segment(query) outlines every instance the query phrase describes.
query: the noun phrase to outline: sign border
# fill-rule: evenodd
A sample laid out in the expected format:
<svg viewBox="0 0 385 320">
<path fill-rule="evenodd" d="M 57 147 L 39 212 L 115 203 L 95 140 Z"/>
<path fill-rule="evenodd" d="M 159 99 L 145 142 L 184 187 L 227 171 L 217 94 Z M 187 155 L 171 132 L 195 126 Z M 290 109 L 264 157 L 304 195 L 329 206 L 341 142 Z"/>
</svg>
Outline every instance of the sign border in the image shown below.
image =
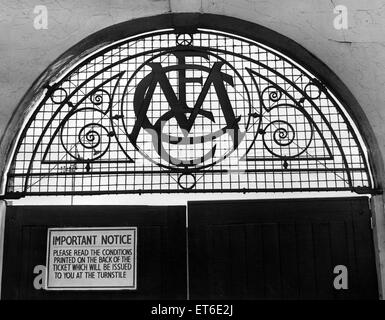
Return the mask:
<svg viewBox="0 0 385 320">
<path fill-rule="evenodd" d="M 54 227 L 47 229 L 47 238 L 46 261 L 46 266 L 45 285 L 44 289 L 48 291 L 70 291 L 68 290 L 77 291 L 97 291 L 128 290 L 132 291 L 137 290 L 137 243 L 138 227 Z M 100 230 L 98 231 L 107 230 L 134 230 L 134 253 L 133 286 L 86 286 L 74 287 L 76 286 L 68 287 L 53 287 L 48 284 L 49 279 L 49 275 L 50 247 L 50 236 L 52 231 L 79 231 L 82 230 Z"/>
</svg>

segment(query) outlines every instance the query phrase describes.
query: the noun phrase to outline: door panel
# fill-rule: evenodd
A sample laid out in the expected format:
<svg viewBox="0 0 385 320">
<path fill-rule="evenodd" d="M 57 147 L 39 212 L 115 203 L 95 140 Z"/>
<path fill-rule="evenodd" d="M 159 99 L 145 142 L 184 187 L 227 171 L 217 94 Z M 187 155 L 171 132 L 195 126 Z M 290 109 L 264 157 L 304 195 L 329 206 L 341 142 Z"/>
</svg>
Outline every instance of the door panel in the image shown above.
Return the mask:
<svg viewBox="0 0 385 320">
<path fill-rule="evenodd" d="M 186 231 L 185 214 L 186 208 L 182 206 L 171 207 L 159 206 L 77 206 L 71 207 L 53 206 L 31 206 L 29 207 L 8 207 L 6 217 L 6 227 L 4 253 L 4 269 L 2 295 L 2 299 L 171 299 L 185 299 L 187 290 L 186 285 Z M 54 291 L 36 290 L 33 286 L 34 277 L 33 270 L 35 265 L 45 265 L 46 253 L 47 231 L 48 227 L 118 227 L 122 226 L 138 226 L 137 267 L 137 291 Z"/>
<path fill-rule="evenodd" d="M 234 201 L 192 202 L 188 203 L 189 221 L 189 255 L 190 295 L 192 299 L 377 299 L 378 294 L 369 206 L 367 197 L 342 199 L 307 199 L 252 201 Z M 336 290 L 332 284 L 336 276 L 333 272 L 335 265 L 345 265 L 348 269 L 348 290 Z"/>
</svg>

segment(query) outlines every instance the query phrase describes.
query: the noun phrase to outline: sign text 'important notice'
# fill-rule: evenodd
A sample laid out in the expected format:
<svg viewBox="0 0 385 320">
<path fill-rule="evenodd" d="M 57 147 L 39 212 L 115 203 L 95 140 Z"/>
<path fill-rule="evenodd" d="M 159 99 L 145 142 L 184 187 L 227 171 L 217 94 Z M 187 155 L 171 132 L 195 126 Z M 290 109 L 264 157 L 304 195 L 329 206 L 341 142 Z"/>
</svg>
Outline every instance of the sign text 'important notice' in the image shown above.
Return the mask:
<svg viewBox="0 0 385 320">
<path fill-rule="evenodd" d="M 116 290 L 123 289 L 136 290 L 136 267 L 137 227 L 126 227 L 110 228 L 52 228 L 48 229 L 47 257 L 47 277 L 46 286 L 47 290 Z"/>
</svg>

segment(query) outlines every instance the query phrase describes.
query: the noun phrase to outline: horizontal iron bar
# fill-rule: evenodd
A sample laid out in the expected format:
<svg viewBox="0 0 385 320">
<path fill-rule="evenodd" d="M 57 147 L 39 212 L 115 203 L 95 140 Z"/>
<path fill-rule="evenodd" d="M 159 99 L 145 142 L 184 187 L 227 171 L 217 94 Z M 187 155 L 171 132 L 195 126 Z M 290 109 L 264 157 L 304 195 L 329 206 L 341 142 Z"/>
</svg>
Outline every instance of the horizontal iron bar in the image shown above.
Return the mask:
<svg viewBox="0 0 385 320">
<path fill-rule="evenodd" d="M 106 171 L 78 172 L 68 172 L 46 173 L 29 173 L 28 176 L 33 176 L 42 177 L 47 176 L 78 175 L 106 175 L 117 174 L 121 175 L 128 174 L 167 174 L 174 173 L 178 174 L 187 173 L 193 173 L 197 174 L 204 173 L 255 173 L 261 172 L 262 173 L 289 172 L 339 172 L 337 173 L 343 172 L 348 170 L 345 168 L 336 168 L 332 169 L 324 168 L 315 168 L 303 169 L 297 168 L 299 169 L 257 169 L 235 170 L 180 170 L 171 171 L 167 170 L 158 170 L 136 171 Z M 7 177 L 26 177 L 27 175 L 23 173 L 10 173 Z M 365 169 L 355 168 L 350 168 L 349 171 L 354 172 L 361 172 L 366 173 Z"/>
<path fill-rule="evenodd" d="M 321 192 L 350 191 L 359 194 L 368 194 L 375 195 L 382 194 L 384 190 L 378 189 L 373 189 L 366 187 L 361 187 L 351 188 L 345 187 L 347 188 L 310 188 L 306 189 L 302 188 L 294 188 L 290 189 L 278 188 L 274 189 L 272 188 L 250 189 L 245 188 L 243 189 L 221 189 L 199 190 L 185 190 L 181 189 L 163 190 L 127 190 L 105 191 L 79 191 L 57 192 L 40 192 L 10 193 L 0 196 L 0 200 L 11 199 L 19 199 L 28 196 L 70 196 L 77 195 L 81 196 L 104 195 L 112 194 L 110 195 L 127 194 L 149 194 L 158 193 L 162 194 L 183 193 L 187 194 L 188 193 L 249 193 L 256 192 L 254 193 L 269 192 L 274 193 L 281 192 L 285 193 L 294 192 Z"/>
</svg>

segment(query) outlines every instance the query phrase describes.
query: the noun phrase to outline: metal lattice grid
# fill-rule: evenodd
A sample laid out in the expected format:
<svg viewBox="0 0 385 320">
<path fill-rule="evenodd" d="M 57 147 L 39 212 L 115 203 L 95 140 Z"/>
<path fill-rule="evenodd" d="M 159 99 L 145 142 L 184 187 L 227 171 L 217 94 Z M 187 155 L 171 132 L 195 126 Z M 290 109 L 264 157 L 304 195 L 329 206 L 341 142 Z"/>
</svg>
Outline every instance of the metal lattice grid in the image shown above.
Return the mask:
<svg viewBox="0 0 385 320">
<path fill-rule="evenodd" d="M 320 80 L 286 56 L 259 43 L 218 31 L 199 29 L 193 33 L 177 34 L 174 29 L 142 35 L 110 45 L 89 56 L 66 72 L 56 83 L 50 83 L 21 134 L 8 174 L 6 192 L 36 195 L 47 194 L 79 194 L 149 192 L 282 191 L 323 190 L 352 190 L 372 187 L 365 147 L 352 121 L 334 95 Z"/>
</svg>

